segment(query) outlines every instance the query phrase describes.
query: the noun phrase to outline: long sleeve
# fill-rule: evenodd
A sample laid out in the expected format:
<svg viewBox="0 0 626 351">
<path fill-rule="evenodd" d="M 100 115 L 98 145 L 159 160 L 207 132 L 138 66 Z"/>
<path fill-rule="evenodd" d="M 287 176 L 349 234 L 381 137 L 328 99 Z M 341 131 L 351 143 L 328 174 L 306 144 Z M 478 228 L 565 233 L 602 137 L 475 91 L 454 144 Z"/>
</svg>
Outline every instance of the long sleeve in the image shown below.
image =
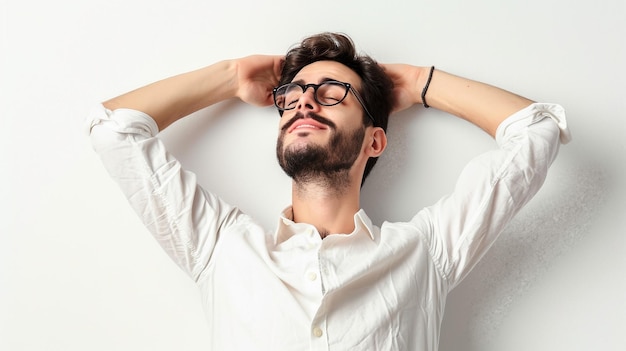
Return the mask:
<svg viewBox="0 0 626 351">
<path fill-rule="evenodd" d="M 158 129 L 154 120 L 146 114 L 136 110 L 122 109 L 111 111 L 99 106 L 90 115 L 87 122 L 92 144 L 110 175 L 119 186 L 133 208 L 148 229 L 173 260 L 196 281 L 207 266 L 220 232 L 224 228 L 235 223 L 241 212 L 198 186 L 195 174 L 184 170 L 176 159 L 166 151 L 164 144 L 156 136 Z"/>
<path fill-rule="evenodd" d="M 496 138 L 498 149 L 487 152 L 473 159 L 464 169 L 459 177 L 453 193 L 443 198 L 434 205 L 421 212 L 411 220 L 415 223 L 429 223 L 426 238 L 432 258 L 451 288 L 460 282 L 482 257 L 510 221 L 519 211 L 539 190 L 543 184 L 550 166 L 558 153 L 560 143 L 567 143 L 570 139 L 563 108 L 554 104 L 535 103 L 519 111 L 506 119 L 498 128 Z"/>
</svg>

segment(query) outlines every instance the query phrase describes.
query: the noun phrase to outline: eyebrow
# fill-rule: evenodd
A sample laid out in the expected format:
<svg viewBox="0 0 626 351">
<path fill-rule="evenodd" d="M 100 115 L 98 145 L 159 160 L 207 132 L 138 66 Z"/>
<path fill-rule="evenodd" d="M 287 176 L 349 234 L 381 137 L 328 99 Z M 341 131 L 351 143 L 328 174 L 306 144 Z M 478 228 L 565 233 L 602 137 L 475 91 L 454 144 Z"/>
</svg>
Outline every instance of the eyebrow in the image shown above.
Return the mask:
<svg viewBox="0 0 626 351">
<path fill-rule="evenodd" d="M 328 77 L 324 77 L 316 84 L 320 84 L 324 82 L 331 81 L 338 81 L 337 79 Z M 307 84 L 303 79 L 299 79 L 294 81 L 290 82 L 293 83 L 304 85 Z"/>
</svg>

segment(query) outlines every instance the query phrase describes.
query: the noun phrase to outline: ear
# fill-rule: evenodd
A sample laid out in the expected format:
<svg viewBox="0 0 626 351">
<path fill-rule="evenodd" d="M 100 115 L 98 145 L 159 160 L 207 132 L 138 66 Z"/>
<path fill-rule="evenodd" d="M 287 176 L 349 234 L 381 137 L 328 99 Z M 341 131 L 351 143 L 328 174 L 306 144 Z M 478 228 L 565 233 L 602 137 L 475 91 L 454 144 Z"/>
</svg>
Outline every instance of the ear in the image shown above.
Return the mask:
<svg viewBox="0 0 626 351">
<path fill-rule="evenodd" d="M 378 157 L 382 154 L 386 147 L 387 143 L 386 133 L 382 128 L 378 127 L 374 127 L 370 134 L 369 144 L 366 147 L 366 152 L 369 157 Z"/>
</svg>

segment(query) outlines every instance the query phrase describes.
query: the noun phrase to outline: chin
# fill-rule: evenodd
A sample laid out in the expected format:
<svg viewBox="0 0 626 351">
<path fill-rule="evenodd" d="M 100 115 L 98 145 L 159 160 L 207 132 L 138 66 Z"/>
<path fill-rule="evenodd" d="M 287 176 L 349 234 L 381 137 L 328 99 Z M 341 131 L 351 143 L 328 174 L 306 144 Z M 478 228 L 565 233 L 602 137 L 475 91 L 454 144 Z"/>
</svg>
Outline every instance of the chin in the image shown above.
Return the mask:
<svg viewBox="0 0 626 351">
<path fill-rule="evenodd" d="M 310 145 L 316 145 L 320 146 L 320 143 L 317 143 L 310 134 L 311 133 L 301 133 L 305 135 L 298 134 L 292 140 L 287 142 L 286 148 L 303 148 Z"/>
</svg>

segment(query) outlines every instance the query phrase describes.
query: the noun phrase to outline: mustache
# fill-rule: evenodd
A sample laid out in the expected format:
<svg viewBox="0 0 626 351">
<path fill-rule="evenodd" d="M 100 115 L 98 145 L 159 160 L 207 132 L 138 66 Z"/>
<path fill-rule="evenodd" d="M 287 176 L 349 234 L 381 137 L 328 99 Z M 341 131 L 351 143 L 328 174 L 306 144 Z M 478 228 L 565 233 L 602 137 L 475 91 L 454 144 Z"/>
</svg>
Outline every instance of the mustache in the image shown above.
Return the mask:
<svg viewBox="0 0 626 351">
<path fill-rule="evenodd" d="M 310 118 L 316 121 L 329 127 L 334 130 L 336 129 L 336 124 L 332 121 L 315 113 L 309 112 L 306 115 L 301 112 L 297 112 L 281 129 L 281 131 L 285 131 L 298 120 L 301 119 Z"/>
</svg>

